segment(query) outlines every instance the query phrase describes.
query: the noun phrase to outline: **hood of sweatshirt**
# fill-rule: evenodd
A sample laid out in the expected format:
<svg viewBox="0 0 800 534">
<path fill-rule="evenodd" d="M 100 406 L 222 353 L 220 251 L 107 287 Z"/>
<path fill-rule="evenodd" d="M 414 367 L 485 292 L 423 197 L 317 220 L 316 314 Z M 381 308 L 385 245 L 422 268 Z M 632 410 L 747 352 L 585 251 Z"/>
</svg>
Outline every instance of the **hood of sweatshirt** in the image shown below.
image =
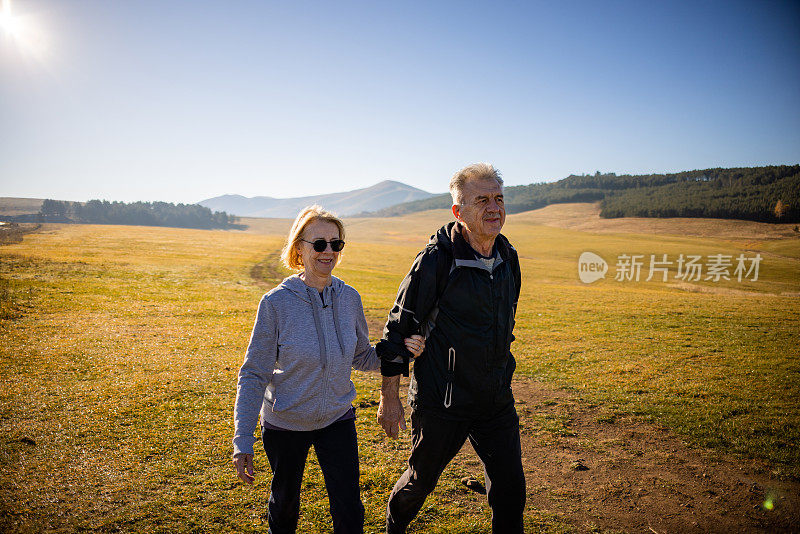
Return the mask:
<svg viewBox="0 0 800 534">
<path fill-rule="evenodd" d="M 278 287 L 287 289 L 305 301 L 311 303 L 313 292 L 319 293 L 319 291 L 309 286 L 301 279 L 299 273 L 286 278 L 280 283 Z M 342 280 L 332 275 L 330 284 L 323 289 L 323 298 L 327 297 L 330 291 L 340 296 L 344 288 L 345 284 Z"/>
</svg>

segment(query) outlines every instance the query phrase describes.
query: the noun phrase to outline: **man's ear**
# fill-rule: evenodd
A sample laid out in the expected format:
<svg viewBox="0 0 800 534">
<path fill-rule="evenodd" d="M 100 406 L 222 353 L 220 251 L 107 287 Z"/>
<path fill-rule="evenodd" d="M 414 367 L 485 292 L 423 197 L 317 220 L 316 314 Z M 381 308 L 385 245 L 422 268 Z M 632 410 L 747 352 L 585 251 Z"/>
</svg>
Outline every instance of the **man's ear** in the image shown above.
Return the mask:
<svg viewBox="0 0 800 534">
<path fill-rule="evenodd" d="M 456 220 L 460 220 L 460 206 L 457 204 L 453 204 L 451 208 L 451 210 Z"/>
</svg>

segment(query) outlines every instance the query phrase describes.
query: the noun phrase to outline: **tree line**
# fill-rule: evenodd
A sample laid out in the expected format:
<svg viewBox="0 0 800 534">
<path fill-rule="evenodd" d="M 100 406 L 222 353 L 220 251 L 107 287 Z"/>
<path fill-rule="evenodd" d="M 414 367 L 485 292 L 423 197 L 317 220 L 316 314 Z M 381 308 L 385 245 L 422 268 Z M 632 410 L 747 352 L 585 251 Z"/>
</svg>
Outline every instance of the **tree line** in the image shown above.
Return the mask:
<svg viewBox="0 0 800 534">
<path fill-rule="evenodd" d="M 209 208 L 194 204 L 176 204 L 164 202 L 140 202 L 126 203 L 117 201 L 91 200 L 85 203 L 45 199 L 37 216 L 41 222 L 60 222 L 156 226 L 177 227 L 205 229 L 227 228 L 236 227 L 238 218 L 219 211 L 213 213 Z"/>
<path fill-rule="evenodd" d="M 658 185 L 627 188 L 605 196 L 601 204 L 601 216 L 609 218 L 618 217 L 698 217 L 739 219 L 777 223 L 800 223 L 800 165 L 726 169 L 712 169 L 664 176 L 672 179 Z"/>
<path fill-rule="evenodd" d="M 628 217 L 700 217 L 740 219 L 755 221 L 795 223 L 800 222 L 800 165 L 744 168 L 718 168 L 667 174 L 633 175 L 620 175 L 596 172 L 592 175 L 571 175 L 556 182 L 505 187 L 504 192 L 507 213 L 514 213 L 538 209 L 554 203 L 588 202 L 601 201 L 601 218 Z M 450 208 L 451 203 L 450 194 L 444 194 L 422 200 L 404 203 L 368 214 L 372 216 L 392 216 L 432 209 Z"/>
</svg>

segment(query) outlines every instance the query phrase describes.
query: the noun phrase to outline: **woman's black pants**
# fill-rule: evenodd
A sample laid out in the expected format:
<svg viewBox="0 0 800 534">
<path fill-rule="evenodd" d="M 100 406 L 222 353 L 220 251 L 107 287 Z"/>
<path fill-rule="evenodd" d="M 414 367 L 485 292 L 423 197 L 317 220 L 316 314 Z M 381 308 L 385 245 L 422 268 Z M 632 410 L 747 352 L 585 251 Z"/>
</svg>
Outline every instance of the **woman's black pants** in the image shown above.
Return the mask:
<svg viewBox="0 0 800 534">
<path fill-rule="evenodd" d="M 334 423 L 322 429 L 310 431 L 290 431 L 262 429 L 262 438 L 267 457 L 273 474 L 268 509 L 269 534 L 287 534 L 295 532 L 299 518 L 301 481 L 309 449 L 313 445 L 326 485 L 335 534 L 359 534 L 363 533 L 364 510 L 359 491 L 359 473 L 357 439 L 354 419 Z"/>
</svg>

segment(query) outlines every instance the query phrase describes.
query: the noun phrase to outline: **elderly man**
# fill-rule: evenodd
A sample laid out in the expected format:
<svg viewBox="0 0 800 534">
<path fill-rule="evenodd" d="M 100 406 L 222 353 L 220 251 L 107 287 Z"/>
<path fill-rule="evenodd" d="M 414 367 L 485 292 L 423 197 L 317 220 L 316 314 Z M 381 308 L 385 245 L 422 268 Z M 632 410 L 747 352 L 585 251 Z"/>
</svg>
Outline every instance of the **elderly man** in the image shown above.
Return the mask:
<svg viewBox="0 0 800 534">
<path fill-rule="evenodd" d="M 480 163 L 464 168 L 451 178 L 452 211 L 456 220 L 439 229 L 416 259 L 400 287 L 377 350 L 382 362 L 383 379 L 378 420 L 389 436 L 396 439 L 400 429 L 406 429 L 404 412 L 399 396 L 399 375 L 408 376 L 410 355 L 404 347 L 403 339 L 420 332 L 427 337 L 425 351 L 415 361 L 409 391 L 412 433 L 412 449 L 407 468 L 394 487 L 388 502 L 386 533 L 403 533 L 435 486 L 442 472 L 468 438 L 483 464 L 494 533 L 523 533 L 523 512 L 525 501 L 525 480 L 521 462 L 519 426 L 510 383 L 516 364 L 510 350 L 521 277 L 517 252 L 500 232 L 505 220 L 502 183 L 499 173 L 490 165 Z"/>
</svg>

